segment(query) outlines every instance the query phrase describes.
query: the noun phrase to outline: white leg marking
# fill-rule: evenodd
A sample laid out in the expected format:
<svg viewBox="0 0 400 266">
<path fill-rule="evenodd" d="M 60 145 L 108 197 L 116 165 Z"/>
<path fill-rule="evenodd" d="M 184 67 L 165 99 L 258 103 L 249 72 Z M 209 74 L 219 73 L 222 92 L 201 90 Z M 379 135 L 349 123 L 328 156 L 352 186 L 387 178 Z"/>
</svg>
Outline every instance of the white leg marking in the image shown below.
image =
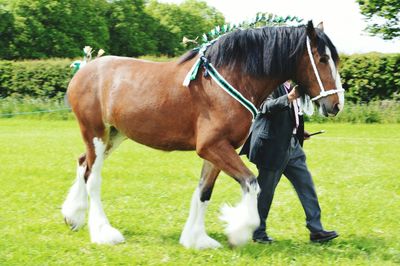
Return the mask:
<svg viewBox="0 0 400 266">
<path fill-rule="evenodd" d="M 225 230 L 228 237 L 229 243 L 234 246 L 239 246 L 244 244 L 250 239 L 253 232 L 258 227 L 260 222 L 257 207 L 257 197 L 260 190 L 258 183 L 257 182 L 253 184 L 247 184 L 248 192 L 243 193 L 242 201 L 234 207 L 229 206 L 225 204 L 221 209 L 221 214 L 220 219 L 227 223 Z"/>
<path fill-rule="evenodd" d="M 88 206 L 87 196 L 87 192 L 85 186 L 84 173 L 85 175 L 86 167 L 81 165 L 80 167 L 78 163 L 76 180 L 71 188 L 65 201 L 62 206 L 62 213 L 64 216 L 66 223 L 69 224 L 72 230 L 78 230 L 83 226 L 85 222 L 85 218 L 86 210 Z"/>
<path fill-rule="evenodd" d="M 218 248 L 222 246 L 215 240 L 207 235 L 205 228 L 205 224 L 204 219 L 207 206 L 209 202 L 200 202 L 200 191 L 197 187 L 192 197 L 190 211 L 189 216 L 182 233 L 180 239 L 180 243 L 187 248 L 201 249 L 214 248 Z"/>
<path fill-rule="evenodd" d="M 104 159 L 105 151 L 106 147 L 100 139 L 94 137 L 93 141 L 95 148 L 96 158 L 91 170 L 91 173 L 88 179 L 87 185 L 87 190 L 90 197 L 89 224 L 89 229 L 92 243 L 105 244 L 117 244 L 123 242 L 124 238 L 121 233 L 110 225 L 108 220 L 103 210 L 100 193 L 101 191 L 101 170 Z"/>
</svg>

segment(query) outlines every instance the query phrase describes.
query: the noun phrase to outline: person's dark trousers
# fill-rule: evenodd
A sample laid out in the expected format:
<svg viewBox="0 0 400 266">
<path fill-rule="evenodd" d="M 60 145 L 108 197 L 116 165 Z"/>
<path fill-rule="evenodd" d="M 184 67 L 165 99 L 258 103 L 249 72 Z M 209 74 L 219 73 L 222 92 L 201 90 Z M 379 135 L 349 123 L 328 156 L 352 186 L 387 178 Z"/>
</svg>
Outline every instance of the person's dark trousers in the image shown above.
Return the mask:
<svg viewBox="0 0 400 266">
<path fill-rule="evenodd" d="M 295 137 L 292 137 L 291 142 L 282 169 L 276 170 L 271 170 L 262 165 L 257 165 L 259 173 L 258 180 L 261 190 L 258 199 L 258 210 L 260 218 L 260 225 L 253 234 L 253 239 L 260 238 L 266 235 L 266 221 L 272 201 L 275 189 L 281 177 L 282 173 L 289 179 L 296 191 L 300 200 L 306 215 L 306 225 L 310 232 L 318 232 L 323 230 L 320 219 L 321 212 L 311 175 L 307 168 L 305 155 L 298 141 Z"/>
</svg>

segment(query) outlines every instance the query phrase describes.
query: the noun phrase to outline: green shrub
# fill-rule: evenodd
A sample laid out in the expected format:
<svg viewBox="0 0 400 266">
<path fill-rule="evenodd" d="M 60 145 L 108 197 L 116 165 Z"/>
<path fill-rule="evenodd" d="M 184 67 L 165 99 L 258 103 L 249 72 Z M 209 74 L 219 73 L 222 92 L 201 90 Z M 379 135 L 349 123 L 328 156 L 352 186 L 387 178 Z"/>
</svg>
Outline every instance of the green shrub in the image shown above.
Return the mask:
<svg viewBox="0 0 400 266">
<path fill-rule="evenodd" d="M 400 54 L 391 54 L 369 53 L 367 54 L 357 54 L 349 56 L 345 55 L 341 56 L 340 74 L 342 79 L 343 86 L 346 90 L 346 99 L 355 103 L 369 102 L 374 100 L 395 99 L 400 99 Z"/>
<path fill-rule="evenodd" d="M 72 61 L 71 59 L 53 59 L 49 60 L 11 61 L 0 61 L 0 98 L 12 96 L 14 98 L 22 98 L 26 96 L 43 99 L 50 98 L 61 99 L 65 93 L 66 89 L 71 78 L 71 70 L 69 67 Z"/>
<path fill-rule="evenodd" d="M 389 99 L 396 100 L 400 100 L 400 54 L 383 54 L 372 53 L 366 54 L 347 56 L 343 54 L 342 58 L 340 72 L 342 79 L 343 86 L 346 90 L 346 99 L 351 102 L 358 103 L 367 103 L 371 101 Z M 14 61 L 0 61 L 0 99 L 8 96 L 19 97 L 29 96 L 39 98 L 61 98 L 65 91 L 71 76 L 71 70 L 68 68 L 73 59 L 50 59 L 46 60 Z M 150 56 L 146 56 L 143 58 L 158 61 L 167 61 L 172 59 L 166 57 L 162 58 L 157 58 Z"/>
</svg>

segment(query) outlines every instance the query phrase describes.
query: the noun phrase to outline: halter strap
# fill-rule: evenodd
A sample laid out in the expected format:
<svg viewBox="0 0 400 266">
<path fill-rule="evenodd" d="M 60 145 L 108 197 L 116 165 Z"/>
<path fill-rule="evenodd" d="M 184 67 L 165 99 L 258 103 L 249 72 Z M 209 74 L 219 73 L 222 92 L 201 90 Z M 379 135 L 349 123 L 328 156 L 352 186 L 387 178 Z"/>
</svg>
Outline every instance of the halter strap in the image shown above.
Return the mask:
<svg viewBox="0 0 400 266">
<path fill-rule="evenodd" d="M 336 94 L 340 92 L 344 92 L 344 90 L 343 88 L 332 90 L 325 91 L 327 90 L 325 90 L 319 74 L 313 57 L 311 48 L 310 41 L 309 37 L 307 36 L 306 44 L 307 46 L 307 50 L 310 60 L 313 70 L 320 88 L 320 94 L 317 96 L 312 98 L 311 101 L 315 101 L 333 94 Z"/>
</svg>

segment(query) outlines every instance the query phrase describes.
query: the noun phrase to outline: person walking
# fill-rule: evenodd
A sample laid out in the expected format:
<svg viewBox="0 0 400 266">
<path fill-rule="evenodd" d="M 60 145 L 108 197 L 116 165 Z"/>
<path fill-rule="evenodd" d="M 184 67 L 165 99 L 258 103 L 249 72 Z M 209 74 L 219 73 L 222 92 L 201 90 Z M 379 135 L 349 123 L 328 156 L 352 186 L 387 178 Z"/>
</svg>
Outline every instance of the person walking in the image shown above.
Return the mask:
<svg viewBox="0 0 400 266">
<path fill-rule="evenodd" d="M 245 154 L 251 162 L 255 163 L 259 171 L 258 182 L 261 189 L 258 199 L 258 209 L 260 220 L 260 225 L 253 234 L 253 241 L 259 243 L 270 243 L 274 240 L 266 234 L 266 222 L 274 194 L 275 189 L 283 173 L 292 184 L 298 195 L 306 216 L 306 225 L 310 233 L 310 240 L 313 242 L 327 242 L 339 236 L 335 231 L 325 231 L 321 223 L 321 211 L 311 174 L 307 167 L 305 154 L 302 148 L 304 139 L 308 139 L 310 136 L 304 129 L 304 123 L 302 114 L 300 114 L 296 99 L 299 98 L 300 94 L 297 87 L 291 87 L 290 82 L 285 82 L 276 89 L 266 100 L 261 106 L 261 110 L 254 123 L 252 131 L 245 144 L 240 152 L 241 155 Z"/>
</svg>

